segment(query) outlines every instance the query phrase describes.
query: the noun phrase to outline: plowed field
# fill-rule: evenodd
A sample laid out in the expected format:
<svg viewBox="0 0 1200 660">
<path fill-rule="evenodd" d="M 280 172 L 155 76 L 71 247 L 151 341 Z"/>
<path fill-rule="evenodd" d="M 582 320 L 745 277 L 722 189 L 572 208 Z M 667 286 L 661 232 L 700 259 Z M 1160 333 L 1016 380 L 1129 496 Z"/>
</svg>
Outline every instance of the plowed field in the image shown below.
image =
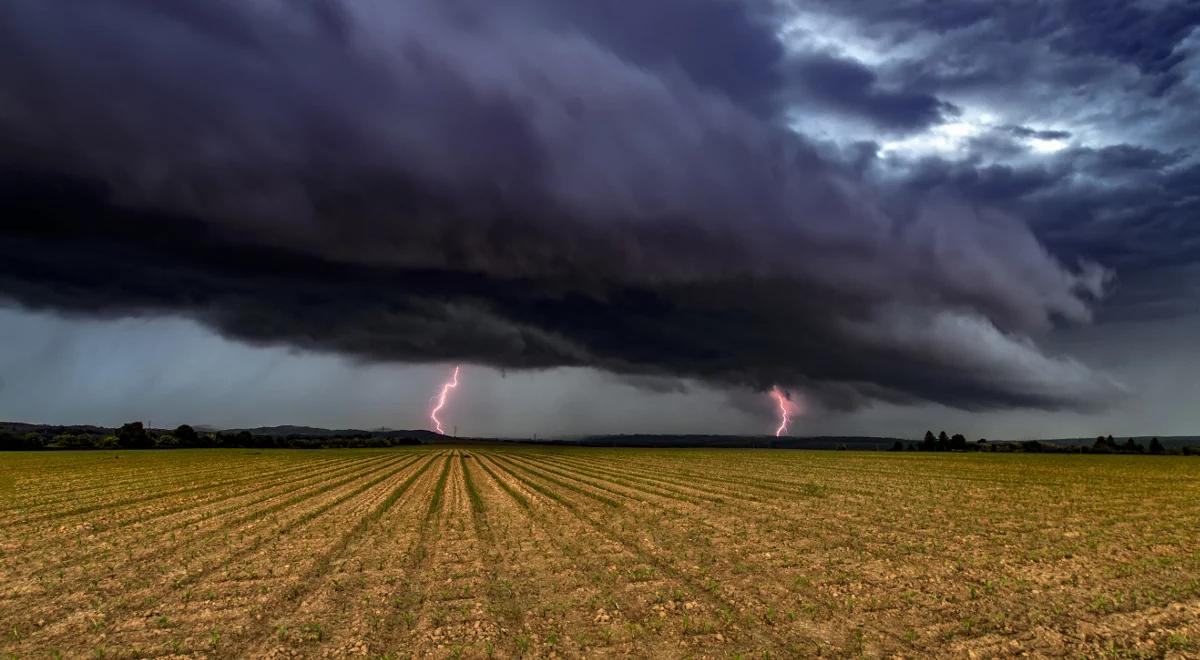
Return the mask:
<svg viewBox="0 0 1200 660">
<path fill-rule="evenodd" d="M 342 657 L 626 656 L 657 657 L 931 656 L 998 657 L 1018 654 L 1133 657 L 1200 657 L 1200 458 L 1154 457 L 553 448 L 466 446 L 378 450 L 213 450 L 0 453 L 0 651 L 20 657 Z"/>
</svg>

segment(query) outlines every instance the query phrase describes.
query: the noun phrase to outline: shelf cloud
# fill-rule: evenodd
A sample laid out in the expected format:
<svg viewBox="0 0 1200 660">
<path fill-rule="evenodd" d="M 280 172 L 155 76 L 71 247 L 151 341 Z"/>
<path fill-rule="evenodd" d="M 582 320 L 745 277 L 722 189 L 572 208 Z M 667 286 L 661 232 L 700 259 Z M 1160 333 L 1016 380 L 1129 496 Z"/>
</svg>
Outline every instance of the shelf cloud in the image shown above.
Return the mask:
<svg viewBox="0 0 1200 660">
<path fill-rule="evenodd" d="M 182 314 L 239 340 L 340 353 L 369 361 L 465 361 L 507 368 L 589 366 L 634 378 L 694 378 L 727 385 L 801 387 L 831 407 L 854 407 L 873 400 L 937 402 L 964 408 L 1095 408 L 1123 394 L 1121 383 L 1069 357 L 1047 354 L 1036 340 L 1062 323 L 1089 323 L 1113 275 L 1083 253 L 1058 259 L 1019 209 L 982 199 L 977 188 L 952 184 L 963 166 L 924 161 L 925 182 L 884 183 L 805 134 L 805 117 L 782 120 L 796 94 L 894 128 L 917 130 L 941 122 L 955 108 L 934 91 L 884 89 L 864 65 L 824 56 L 798 64 L 773 35 L 774 5 L 670 2 L 625 7 L 619 20 L 599 2 L 208 2 L 200 4 L 102 1 L 74 4 L 13 0 L 0 9 L 0 34 L 8 53 L 0 65 L 0 294 L 30 308 L 87 316 Z M 672 32 L 669 50 L 638 25 L 640 11 L 659 22 L 692 20 L 695 32 Z M 705 42 L 713 32 L 750 75 L 736 77 L 713 62 Z M 1002 131 L 1016 137 L 1070 138 L 1068 130 L 1007 125 Z M 1140 161 L 1132 154 L 1093 152 L 1090 168 Z M 1166 70 L 1147 53 L 1136 53 L 1138 65 Z M 1084 34 L 1066 49 L 1090 48 Z"/>
</svg>

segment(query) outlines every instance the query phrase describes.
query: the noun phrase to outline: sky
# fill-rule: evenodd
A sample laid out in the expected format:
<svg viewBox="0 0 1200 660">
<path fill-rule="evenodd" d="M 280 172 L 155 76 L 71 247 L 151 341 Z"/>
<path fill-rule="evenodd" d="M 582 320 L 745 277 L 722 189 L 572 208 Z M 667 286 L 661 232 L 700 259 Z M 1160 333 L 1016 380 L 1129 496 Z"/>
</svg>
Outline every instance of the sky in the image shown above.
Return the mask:
<svg viewBox="0 0 1200 660">
<path fill-rule="evenodd" d="M 771 388 L 787 391 L 797 410 L 791 433 L 920 436 L 928 427 L 993 438 L 1198 433 L 1200 286 L 1200 6 L 1185 2 L 918 2 L 662 0 L 641 4 L 595 0 L 283 0 L 189 3 L 104 0 L 78 5 L 11 0 L 0 12 L 0 295 L 0 420 L 63 423 L 124 423 L 424 428 L 431 398 L 458 363 L 463 377 L 443 416 L 460 434 L 517 437 L 641 432 L 772 433 L 777 423 Z"/>
</svg>

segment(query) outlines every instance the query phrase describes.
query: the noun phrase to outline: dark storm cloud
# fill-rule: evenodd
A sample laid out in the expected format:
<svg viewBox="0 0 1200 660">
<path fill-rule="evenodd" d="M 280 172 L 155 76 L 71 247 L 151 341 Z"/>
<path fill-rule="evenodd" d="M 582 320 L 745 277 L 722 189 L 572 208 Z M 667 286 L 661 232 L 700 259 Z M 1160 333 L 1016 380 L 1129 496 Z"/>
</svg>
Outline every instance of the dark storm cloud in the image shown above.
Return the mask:
<svg viewBox="0 0 1200 660">
<path fill-rule="evenodd" d="M 955 195 L 985 204 L 1004 204 L 1053 185 L 1064 173 L 1046 169 L 1044 165 L 1018 166 L 1003 164 L 953 161 L 937 158 L 926 158 L 915 162 L 905 173 L 906 177 L 904 182 L 907 190 L 918 190 L 926 193 L 936 191 Z M 987 148 L 996 149 L 994 144 Z"/>
<path fill-rule="evenodd" d="M 1196 59 L 1200 56 L 1200 4 L 1185 2 L 1072 2 L 942 3 L 803 2 L 794 4 L 813 15 L 837 17 L 846 33 L 865 40 L 882 61 L 872 63 L 873 70 L 895 90 L 919 91 L 960 106 L 975 132 L 950 149 L 933 154 L 896 151 L 870 159 L 854 158 L 855 169 L 901 190 L 887 204 L 903 208 L 913 195 L 945 194 L 1002 209 L 1026 220 L 1038 238 L 1066 263 L 1092 259 L 1116 270 L 1110 295 L 1099 309 L 1100 319 L 1195 312 L 1197 281 L 1192 265 L 1200 256 L 1197 158 L 1200 154 L 1200 77 Z"/>
<path fill-rule="evenodd" d="M 1019 164 L 992 163 L 972 158 L 956 161 L 939 158 L 919 159 L 890 170 L 878 168 L 899 189 L 897 204 L 917 193 L 928 195 L 941 192 L 993 206 L 1027 219 L 1036 234 L 1066 261 L 1082 258 L 1095 259 L 1113 268 L 1118 276 L 1100 313 L 1104 319 L 1158 318 L 1195 312 L 1200 279 L 1193 265 L 1200 260 L 1200 229 L 1194 222 L 1200 215 L 1200 167 L 1189 160 L 1190 154 L 1182 149 L 1167 153 L 1150 147 L 1122 144 L 1098 148 L 1072 147 L 1048 157 Z M 997 154 L 999 148 L 988 142 L 978 153 Z"/>
<path fill-rule="evenodd" d="M 706 64 L 708 34 L 679 34 L 669 50 L 685 54 L 670 67 L 664 50 L 624 28 L 599 5 L 581 4 L 556 16 L 481 2 L 176 4 L 104 1 L 71 5 L 15 0 L 0 8 L 0 30 L 8 55 L 0 62 L 1 292 L 27 306 L 91 315 L 183 313 L 240 340 L 339 352 L 369 360 L 425 361 L 455 359 L 519 369 L 584 364 L 623 374 L 697 378 L 756 387 L 802 386 L 833 402 L 930 400 L 963 407 L 1099 405 L 1121 387 L 1073 360 L 1044 355 L 1030 338 L 1062 320 L 1086 322 L 1106 275 L 1097 265 L 1062 266 L 1016 218 L 949 194 L 908 191 L 896 206 L 761 112 L 770 78 L 745 83 Z M 834 61 L 850 86 L 829 93 L 827 72 L 809 73 L 812 91 L 898 128 L 928 124 L 941 106 L 935 99 L 878 89 L 870 73 Z M 751 34 L 760 18 L 716 3 L 692 28 L 709 29 L 723 17 Z M 765 67 L 775 56 L 737 36 L 729 47 Z M 673 2 L 647 12 L 663 21 L 678 16 Z"/>
<path fill-rule="evenodd" d="M 1019 138 L 1033 138 L 1045 140 L 1060 140 L 1070 138 L 1072 134 L 1068 131 L 1060 130 L 1036 130 L 1025 126 L 1010 125 L 1001 127 L 1001 129 Z"/>
<path fill-rule="evenodd" d="M 586 34 L 589 39 L 640 66 L 658 71 L 677 69 L 695 83 L 759 113 L 771 115 L 779 109 L 779 92 L 784 49 L 775 37 L 779 10 L 773 3 L 762 0 L 660 0 L 642 3 L 622 3 L 609 0 L 515 0 L 507 11 L 522 11 L 524 20 L 558 31 Z"/>
<path fill-rule="evenodd" d="M 949 3 L 934 3 L 916 0 L 882 3 L 865 0 L 839 1 L 833 2 L 796 2 L 797 6 L 823 5 L 827 9 L 865 24 L 890 30 L 892 38 L 902 40 L 913 36 L 916 30 L 938 33 L 967 32 L 973 37 L 1028 44 L 1041 41 L 1062 54 L 1096 56 L 1136 66 L 1143 73 L 1151 75 L 1170 74 L 1184 60 L 1175 48 L 1200 21 L 1200 6 L 1186 0 L 1149 3 L 1130 2 L 1126 0 L 1028 0 L 1012 3 L 999 3 L 983 0 Z"/>
<path fill-rule="evenodd" d="M 1170 98 L 1179 109 L 1195 102 L 1194 92 L 1179 90 L 1187 75 L 1187 43 L 1200 21 L 1200 6 L 1187 2 L 1138 3 L 1121 0 L 1052 1 L 940 3 L 798 2 L 794 5 L 835 15 L 849 22 L 857 33 L 870 35 L 883 53 L 897 52 L 879 67 L 896 89 L 916 90 L 943 98 L 964 95 L 1015 108 L 1024 115 L 1046 112 L 1060 120 L 1065 112 L 1085 111 L 1090 116 L 1113 114 L 1112 122 L 1146 126 L 1157 124 L 1164 97 Z M 1117 103 L 1110 97 L 1135 92 L 1146 97 L 1141 103 Z M 916 44 L 919 54 L 905 52 Z M 1194 121 L 1188 127 L 1195 133 Z"/>
<path fill-rule="evenodd" d="M 793 57 L 788 64 L 788 83 L 793 102 L 807 104 L 866 119 L 876 126 L 893 131 L 911 131 L 923 129 L 942 120 L 944 115 L 956 113 L 955 107 L 928 94 L 902 89 L 888 89 L 881 85 L 875 72 L 858 62 L 822 53 L 812 53 Z"/>
<path fill-rule="evenodd" d="M 958 161 L 929 157 L 906 164 L 902 170 L 891 173 L 903 188 L 902 199 L 917 191 L 927 194 L 936 190 L 1002 208 L 1028 219 L 1037 234 L 1045 238 L 1063 257 L 1089 256 L 1116 267 L 1119 272 L 1139 271 L 1152 267 L 1184 264 L 1200 258 L 1200 231 L 1192 220 L 1200 209 L 1200 165 L 1188 162 L 1189 153 L 1180 149 L 1169 153 L 1148 147 L 1122 144 L 1096 148 L 1079 147 L 1062 150 L 1052 156 L 1022 164 L 988 163 L 970 159 Z"/>
<path fill-rule="evenodd" d="M 1079 148 L 1066 153 L 1065 157 L 1071 161 L 1073 168 L 1101 177 L 1136 176 L 1143 173 L 1157 176 L 1165 174 L 1165 169 L 1180 162 L 1188 155 L 1185 151 L 1177 150 L 1171 153 L 1165 153 L 1153 148 L 1138 145 L 1118 144 L 1095 149 L 1087 148 Z"/>
<path fill-rule="evenodd" d="M 1183 61 L 1183 55 L 1174 48 L 1200 21 L 1200 6 L 1193 2 L 1166 2 L 1153 9 L 1139 4 L 1118 0 L 1070 0 L 1053 9 L 1061 12 L 1060 25 L 1064 26 L 1050 35 L 1051 46 L 1070 54 L 1094 54 L 1135 65 L 1142 73 L 1158 77 L 1156 92 L 1162 93 L 1180 80 L 1175 68 Z"/>
</svg>

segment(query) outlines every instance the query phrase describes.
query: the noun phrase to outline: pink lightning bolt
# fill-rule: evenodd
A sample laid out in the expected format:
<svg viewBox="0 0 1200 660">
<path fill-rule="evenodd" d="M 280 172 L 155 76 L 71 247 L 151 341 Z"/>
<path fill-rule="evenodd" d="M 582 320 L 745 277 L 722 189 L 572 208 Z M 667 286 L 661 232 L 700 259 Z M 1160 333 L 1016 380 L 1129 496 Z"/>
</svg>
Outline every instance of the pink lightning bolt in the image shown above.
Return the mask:
<svg viewBox="0 0 1200 660">
<path fill-rule="evenodd" d="M 430 418 L 433 422 L 436 432 L 444 435 L 444 431 L 440 420 L 438 414 L 446 404 L 449 391 L 457 387 L 460 367 L 456 365 L 453 372 L 452 379 L 444 384 L 437 399 L 436 405 L 431 411 Z"/>
<path fill-rule="evenodd" d="M 775 437 L 780 437 L 787 431 L 791 416 L 795 411 L 794 405 L 778 387 L 773 387 L 770 394 L 778 403 L 780 418 L 780 423 L 775 432 Z"/>
</svg>

